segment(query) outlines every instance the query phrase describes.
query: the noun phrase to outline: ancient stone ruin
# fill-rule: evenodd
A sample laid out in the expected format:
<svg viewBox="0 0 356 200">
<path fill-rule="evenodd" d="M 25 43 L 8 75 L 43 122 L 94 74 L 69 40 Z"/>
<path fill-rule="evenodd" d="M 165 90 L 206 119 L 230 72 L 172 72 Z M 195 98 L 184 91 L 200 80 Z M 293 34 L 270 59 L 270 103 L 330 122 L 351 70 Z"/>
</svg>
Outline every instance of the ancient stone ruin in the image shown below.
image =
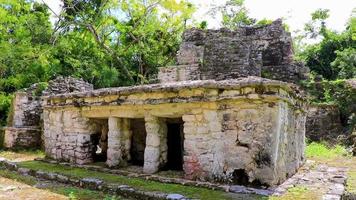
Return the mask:
<svg viewBox="0 0 356 200">
<path fill-rule="evenodd" d="M 49 82 L 47 88 L 40 84 L 34 84 L 25 90 L 16 92 L 12 105 L 11 113 L 9 117 L 8 124 L 5 128 L 4 145 L 7 148 L 17 149 L 22 148 L 40 148 L 42 142 L 41 137 L 43 120 L 42 122 L 42 111 L 43 113 L 41 97 L 43 95 L 50 95 L 73 92 L 93 90 L 93 86 L 81 80 L 75 79 L 71 77 L 64 78 L 62 77 L 57 77 L 57 78 Z"/>
<path fill-rule="evenodd" d="M 161 82 L 170 82 L 190 80 L 207 80 L 211 79 L 218 80 L 232 79 L 242 77 L 255 76 L 288 82 L 297 83 L 301 80 L 306 79 L 309 70 L 300 63 L 297 63 L 292 60 L 292 39 L 290 34 L 284 30 L 281 20 L 277 20 L 268 26 L 239 28 L 238 30 L 232 31 L 227 29 L 213 30 L 206 30 L 192 29 L 185 32 L 183 36 L 183 42 L 177 55 L 177 62 L 180 65 L 166 68 L 161 68 L 158 77 Z"/>
<path fill-rule="evenodd" d="M 237 31 L 219 30 L 188 30 L 184 35 L 184 41 L 178 54 L 178 66 L 160 69 L 159 78 L 161 83 L 157 84 L 115 88 L 107 88 L 90 91 L 56 94 L 48 93 L 43 98 L 44 142 L 47 157 L 62 161 L 81 164 L 105 161 L 109 167 L 121 167 L 133 165 L 141 167 L 144 173 L 154 173 L 164 170 L 174 170 L 183 171 L 186 179 L 215 181 L 247 185 L 264 185 L 271 186 L 279 184 L 295 173 L 304 162 L 305 128 L 306 115 L 304 98 L 301 92 L 295 85 L 279 81 L 262 78 L 267 73 L 269 78 L 278 77 L 282 80 L 294 82 L 303 78 L 304 67 L 293 62 L 291 58 L 291 39 L 289 34 L 285 32 L 279 20 L 271 25 L 255 28 L 242 28 Z"/>
</svg>

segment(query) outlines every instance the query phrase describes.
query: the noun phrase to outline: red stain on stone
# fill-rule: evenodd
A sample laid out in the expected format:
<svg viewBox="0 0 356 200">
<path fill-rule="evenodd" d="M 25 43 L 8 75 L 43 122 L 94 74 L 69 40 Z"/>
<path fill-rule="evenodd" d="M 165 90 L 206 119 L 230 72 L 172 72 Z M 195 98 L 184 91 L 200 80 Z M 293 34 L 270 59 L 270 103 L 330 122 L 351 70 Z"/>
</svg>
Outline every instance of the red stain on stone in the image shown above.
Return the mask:
<svg viewBox="0 0 356 200">
<path fill-rule="evenodd" d="M 203 173 L 203 171 L 199 162 L 199 160 L 196 155 L 192 155 L 190 156 L 185 156 L 184 159 L 184 163 L 183 167 L 185 174 L 185 178 L 187 179 L 194 180 L 200 177 Z"/>
</svg>

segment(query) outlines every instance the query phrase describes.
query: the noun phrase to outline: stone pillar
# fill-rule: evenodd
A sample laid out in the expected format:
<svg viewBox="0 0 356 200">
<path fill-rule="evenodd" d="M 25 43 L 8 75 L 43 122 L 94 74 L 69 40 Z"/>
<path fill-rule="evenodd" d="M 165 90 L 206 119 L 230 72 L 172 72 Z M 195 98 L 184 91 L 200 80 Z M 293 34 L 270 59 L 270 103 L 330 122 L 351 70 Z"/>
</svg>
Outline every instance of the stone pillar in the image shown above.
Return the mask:
<svg viewBox="0 0 356 200">
<path fill-rule="evenodd" d="M 157 117 L 151 116 L 145 117 L 145 125 L 147 134 L 146 141 L 146 146 L 144 156 L 144 167 L 143 171 L 150 174 L 154 173 L 158 171 L 160 167 L 167 163 L 167 126 L 164 119 L 161 119 Z"/>
<path fill-rule="evenodd" d="M 122 155 L 121 146 L 122 142 L 121 140 L 123 132 L 122 129 L 122 119 L 114 117 L 110 117 L 108 120 L 108 125 L 109 129 L 108 134 L 108 142 L 107 159 L 106 164 L 110 167 L 118 166 L 122 160 Z"/>
<path fill-rule="evenodd" d="M 121 141 L 122 149 L 121 147 L 122 153 L 122 159 L 126 161 L 132 160 L 131 159 L 130 151 L 131 147 L 131 143 L 132 133 L 131 128 L 130 119 L 124 118 L 126 119 L 121 119 L 122 121 L 122 128 Z"/>
</svg>

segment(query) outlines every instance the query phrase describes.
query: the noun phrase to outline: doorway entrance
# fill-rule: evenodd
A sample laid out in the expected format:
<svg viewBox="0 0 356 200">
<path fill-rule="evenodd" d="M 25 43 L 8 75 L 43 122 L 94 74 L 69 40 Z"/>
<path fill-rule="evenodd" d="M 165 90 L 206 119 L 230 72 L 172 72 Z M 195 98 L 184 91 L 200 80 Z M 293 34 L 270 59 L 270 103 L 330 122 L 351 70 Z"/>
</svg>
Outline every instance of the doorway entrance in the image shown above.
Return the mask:
<svg viewBox="0 0 356 200">
<path fill-rule="evenodd" d="M 183 123 L 183 122 L 182 118 L 176 118 L 172 119 L 167 119 L 166 124 L 167 122 L 167 144 L 168 148 L 167 157 L 167 163 L 165 167 L 165 170 L 170 170 L 181 171 L 183 170 L 183 166 L 184 144 Z"/>
</svg>

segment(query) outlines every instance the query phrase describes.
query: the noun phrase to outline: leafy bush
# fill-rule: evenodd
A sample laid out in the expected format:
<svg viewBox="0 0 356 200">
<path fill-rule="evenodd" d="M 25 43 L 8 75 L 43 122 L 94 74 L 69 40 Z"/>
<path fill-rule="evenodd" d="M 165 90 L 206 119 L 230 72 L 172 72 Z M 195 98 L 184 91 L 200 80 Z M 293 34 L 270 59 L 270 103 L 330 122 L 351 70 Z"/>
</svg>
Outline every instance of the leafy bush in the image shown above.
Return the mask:
<svg viewBox="0 0 356 200">
<path fill-rule="evenodd" d="M 338 77 L 341 78 L 347 79 L 356 77 L 356 48 L 346 48 L 348 49 L 340 50 L 336 51 L 336 58 L 331 64 L 335 71 L 338 71 Z"/>
<path fill-rule="evenodd" d="M 6 125 L 7 114 L 10 108 L 10 107 L 12 100 L 12 96 L 10 95 L 8 95 L 2 92 L 0 92 L 0 127 Z"/>
<path fill-rule="evenodd" d="M 345 126 L 349 126 L 350 130 L 352 130 L 352 128 L 356 123 L 356 118 L 353 113 L 356 113 L 356 90 L 349 85 L 345 79 L 341 79 L 333 81 L 322 80 L 317 82 L 312 75 L 310 80 L 303 83 L 304 88 L 309 92 L 310 98 L 311 103 L 318 104 L 332 104 L 337 105 L 340 110 L 341 114 L 341 120 Z"/>
<path fill-rule="evenodd" d="M 333 147 L 328 147 L 327 145 L 320 143 L 313 142 L 309 144 L 308 144 L 306 148 L 306 156 L 310 158 L 312 157 L 325 158 L 333 158 L 341 156 L 345 156 L 349 155 L 349 154 L 345 148 L 346 147 L 340 146 L 342 145 L 337 145 Z"/>
</svg>

